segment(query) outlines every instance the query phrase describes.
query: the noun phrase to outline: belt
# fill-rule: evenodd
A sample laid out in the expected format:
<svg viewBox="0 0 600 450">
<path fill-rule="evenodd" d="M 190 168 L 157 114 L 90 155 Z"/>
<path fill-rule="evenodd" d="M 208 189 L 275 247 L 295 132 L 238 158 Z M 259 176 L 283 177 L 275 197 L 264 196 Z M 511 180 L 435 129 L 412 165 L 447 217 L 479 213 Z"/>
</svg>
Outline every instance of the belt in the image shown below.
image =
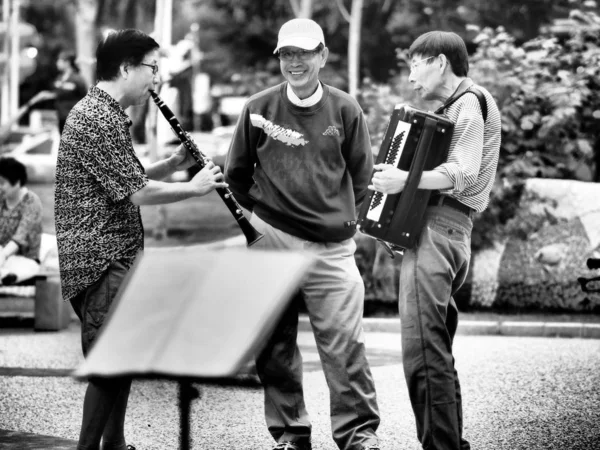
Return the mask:
<svg viewBox="0 0 600 450">
<path fill-rule="evenodd" d="M 456 199 L 452 197 L 446 195 L 434 194 L 429 199 L 428 205 L 433 206 L 447 206 L 451 208 L 459 211 L 472 218 L 472 214 L 476 211 L 474 209 L 462 203 Z"/>
</svg>

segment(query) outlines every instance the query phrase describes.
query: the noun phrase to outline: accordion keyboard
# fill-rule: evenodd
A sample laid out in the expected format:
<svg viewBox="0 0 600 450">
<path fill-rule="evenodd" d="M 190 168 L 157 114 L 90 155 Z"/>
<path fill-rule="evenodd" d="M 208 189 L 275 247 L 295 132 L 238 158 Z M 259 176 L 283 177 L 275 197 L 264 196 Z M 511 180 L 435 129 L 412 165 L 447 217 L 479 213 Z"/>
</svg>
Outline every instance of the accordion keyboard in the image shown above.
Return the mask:
<svg viewBox="0 0 600 450">
<path fill-rule="evenodd" d="M 411 127 L 411 124 L 399 120 L 388 150 L 385 156 L 383 163 L 398 167 L 404 146 Z M 368 219 L 379 223 L 383 211 L 388 194 L 376 192 L 372 197 L 366 217 Z"/>
</svg>

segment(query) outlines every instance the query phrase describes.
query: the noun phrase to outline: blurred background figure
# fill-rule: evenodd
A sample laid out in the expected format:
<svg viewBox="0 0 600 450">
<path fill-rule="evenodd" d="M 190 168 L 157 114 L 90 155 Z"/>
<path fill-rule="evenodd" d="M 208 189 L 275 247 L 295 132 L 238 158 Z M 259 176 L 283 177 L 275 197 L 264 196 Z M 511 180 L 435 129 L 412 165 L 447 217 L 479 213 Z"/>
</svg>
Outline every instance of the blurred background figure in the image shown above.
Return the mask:
<svg viewBox="0 0 600 450">
<path fill-rule="evenodd" d="M 8 285 L 21 282 L 34 277 L 39 271 L 39 258 L 42 230 L 42 205 L 39 197 L 25 186 L 27 182 L 27 174 L 25 166 L 14 158 L 3 156 L 0 160 L 0 280 L 3 285 Z"/>
<path fill-rule="evenodd" d="M 54 84 L 54 89 L 51 91 L 42 91 L 35 95 L 31 102 L 34 103 L 41 101 L 53 99 L 55 108 L 57 112 L 59 131 L 61 134 L 68 114 L 74 105 L 82 98 L 86 95 L 88 88 L 87 83 L 80 73 L 79 68 L 76 62 L 76 53 L 69 51 L 62 51 L 59 55 L 56 63 L 59 74 Z"/>
</svg>

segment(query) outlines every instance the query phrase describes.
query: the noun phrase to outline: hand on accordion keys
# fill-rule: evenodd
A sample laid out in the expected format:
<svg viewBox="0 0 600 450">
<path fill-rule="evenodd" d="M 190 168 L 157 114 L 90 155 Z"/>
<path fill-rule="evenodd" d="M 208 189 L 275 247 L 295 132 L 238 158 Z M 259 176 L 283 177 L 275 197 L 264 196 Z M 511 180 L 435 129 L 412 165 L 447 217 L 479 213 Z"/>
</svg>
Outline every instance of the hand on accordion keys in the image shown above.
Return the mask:
<svg viewBox="0 0 600 450">
<path fill-rule="evenodd" d="M 408 176 L 409 172 L 401 170 L 392 165 L 383 163 L 374 165 L 375 172 L 371 181 L 371 185 L 368 186 L 368 189 L 388 194 L 396 194 L 400 192 L 404 189 Z"/>
</svg>

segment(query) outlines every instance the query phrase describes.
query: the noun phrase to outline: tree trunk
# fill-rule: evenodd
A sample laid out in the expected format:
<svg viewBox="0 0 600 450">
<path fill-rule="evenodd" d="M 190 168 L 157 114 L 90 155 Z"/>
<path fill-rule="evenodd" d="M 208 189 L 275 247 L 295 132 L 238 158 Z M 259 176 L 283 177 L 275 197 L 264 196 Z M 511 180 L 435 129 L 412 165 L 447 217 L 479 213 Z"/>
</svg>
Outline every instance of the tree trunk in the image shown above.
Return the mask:
<svg viewBox="0 0 600 450">
<path fill-rule="evenodd" d="M 350 19 L 348 49 L 348 72 L 349 94 L 354 97 L 356 97 L 358 93 L 360 66 L 360 50 L 361 30 L 362 18 L 363 0 L 353 0 Z"/>
<path fill-rule="evenodd" d="M 593 171 L 594 174 L 593 179 L 596 183 L 600 182 L 600 138 L 596 138 L 595 142 L 594 143 L 594 166 Z"/>
<path fill-rule="evenodd" d="M 296 18 L 311 18 L 312 16 L 313 4 L 313 0 L 300 0 L 300 3 L 298 2 L 299 0 L 290 0 L 290 4 Z"/>
<path fill-rule="evenodd" d="M 173 0 L 156 0 L 156 8 L 154 26 L 154 31 L 155 39 L 163 49 L 168 49 L 172 44 L 172 22 Z M 150 132 L 147 134 L 149 139 L 148 144 L 150 157 L 153 162 L 159 160 L 158 153 L 159 138 L 158 133 L 158 109 L 150 107 L 149 112 L 149 124 Z M 157 241 L 167 237 L 169 225 L 168 213 L 165 205 L 158 205 L 157 208 L 159 220 L 157 222 L 153 231 L 153 236 Z M 168 127 L 162 122 L 165 132 L 169 133 Z M 165 145 L 161 138 L 160 145 Z"/>
<path fill-rule="evenodd" d="M 99 8 L 99 0 L 77 0 L 76 5 L 72 5 L 75 9 L 73 16 L 76 18 L 75 23 L 76 47 L 81 73 L 89 86 L 95 82 L 95 52 L 97 44 L 97 16 Z"/>
</svg>

